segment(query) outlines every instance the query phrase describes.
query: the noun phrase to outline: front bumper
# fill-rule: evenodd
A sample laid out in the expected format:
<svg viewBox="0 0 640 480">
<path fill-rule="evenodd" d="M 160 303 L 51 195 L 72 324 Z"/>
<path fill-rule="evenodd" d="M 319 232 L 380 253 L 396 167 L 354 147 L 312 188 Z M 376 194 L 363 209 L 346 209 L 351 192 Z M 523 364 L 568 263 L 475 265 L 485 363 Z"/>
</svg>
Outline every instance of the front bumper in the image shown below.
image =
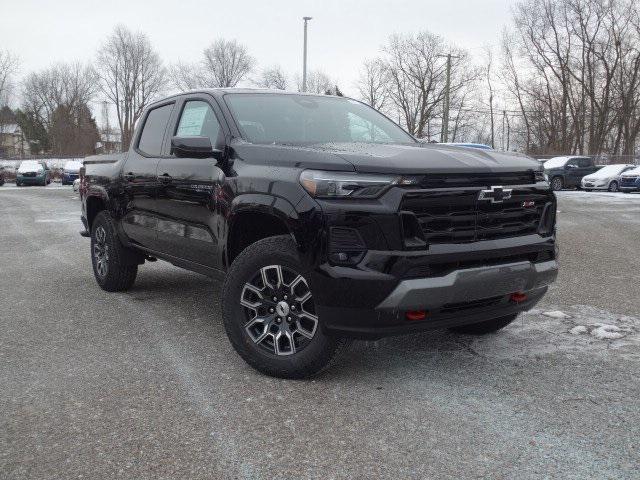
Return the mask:
<svg viewBox="0 0 640 480">
<path fill-rule="evenodd" d="M 44 176 L 17 176 L 16 179 L 17 182 L 23 184 L 28 184 L 39 185 L 46 181 L 46 177 Z"/>
<path fill-rule="evenodd" d="M 473 323 L 509 315 L 530 309 L 541 299 L 550 284 L 556 280 L 558 268 L 554 237 L 543 238 L 537 235 L 455 245 L 434 245 L 426 252 L 394 252 L 370 251 L 356 269 L 323 264 L 312 275 L 312 282 L 317 290 L 316 307 L 327 333 L 358 338 L 374 338 Z M 424 310 L 428 313 L 423 321 L 406 320 L 406 311 Z M 527 294 L 526 300 L 516 303 L 511 300 L 511 294 L 519 292 Z"/>
<path fill-rule="evenodd" d="M 430 311 L 440 309 L 445 305 L 462 303 L 508 295 L 517 292 L 525 292 L 542 288 L 551 284 L 557 277 L 558 266 L 555 260 L 538 263 L 523 262 L 453 271 L 449 274 L 441 277 L 404 280 L 377 306 L 377 310 L 412 310 L 425 309 Z"/>
</svg>

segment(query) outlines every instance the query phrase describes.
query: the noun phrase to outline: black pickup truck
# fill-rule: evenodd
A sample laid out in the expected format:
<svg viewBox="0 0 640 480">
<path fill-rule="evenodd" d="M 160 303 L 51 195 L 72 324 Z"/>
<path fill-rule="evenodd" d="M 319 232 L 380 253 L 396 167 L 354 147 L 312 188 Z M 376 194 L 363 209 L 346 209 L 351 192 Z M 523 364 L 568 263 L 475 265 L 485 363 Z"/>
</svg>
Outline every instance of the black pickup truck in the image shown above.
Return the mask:
<svg viewBox="0 0 640 480">
<path fill-rule="evenodd" d="M 234 348 L 251 366 L 274 377 L 301 378 L 318 373 L 353 338 L 375 338 L 443 327 L 467 334 L 484 334 L 501 329 L 539 301 L 557 275 L 555 232 L 556 200 L 538 163 L 528 157 L 500 152 L 420 143 L 382 114 L 357 101 L 347 98 L 244 89 L 215 89 L 186 93 L 168 98 L 149 106 L 139 123 L 130 150 L 124 155 L 88 157 L 81 175 L 82 220 L 91 239 L 91 254 L 96 281 L 105 291 L 123 291 L 133 286 L 139 265 L 157 258 L 205 275 L 224 277 L 221 296 L 224 326 Z"/>
</svg>

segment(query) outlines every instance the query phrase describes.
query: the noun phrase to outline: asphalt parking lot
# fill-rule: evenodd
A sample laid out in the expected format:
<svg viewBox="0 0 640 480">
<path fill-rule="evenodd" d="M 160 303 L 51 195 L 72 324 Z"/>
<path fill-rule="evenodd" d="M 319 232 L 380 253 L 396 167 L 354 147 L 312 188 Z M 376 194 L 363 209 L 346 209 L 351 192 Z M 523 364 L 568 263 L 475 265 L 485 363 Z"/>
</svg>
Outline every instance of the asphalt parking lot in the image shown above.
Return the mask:
<svg viewBox="0 0 640 480">
<path fill-rule="evenodd" d="M 20 188 L 7 184 L 0 192 L 0 478 L 234 478 L 253 479 L 292 478 L 639 478 L 640 462 L 640 195 L 572 192 L 559 193 L 560 278 L 541 304 L 500 333 L 477 339 L 443 331 L 355 344 L 331 370 L 311 381 L 285 381 L 262 376 L 251 369 L 232 351 L 220 321 L 219 283 L 161 262 L 143 266 L 131 292 L 107 295 L 93 282 L 88 239 L 80 237 L 79 202 L 71 188 L 59 186 Z"/>
</svg>

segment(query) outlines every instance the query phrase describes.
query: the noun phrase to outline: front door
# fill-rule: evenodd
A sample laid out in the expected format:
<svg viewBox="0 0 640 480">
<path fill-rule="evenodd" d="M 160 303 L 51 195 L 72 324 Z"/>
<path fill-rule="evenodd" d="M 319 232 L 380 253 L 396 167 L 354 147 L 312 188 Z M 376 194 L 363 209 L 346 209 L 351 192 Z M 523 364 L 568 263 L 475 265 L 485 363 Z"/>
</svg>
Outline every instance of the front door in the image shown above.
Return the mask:
<svg viewBox="0 0 640 480">
<path fill-rule="evenodd" d="M 214 158 L 184 158 L 171 156 L 161 160 L 157 169 L 159 182 L 157 202 L 158 220 L 157 230 L 161 251 L 166 254 L 211 268 L 221 268 L 216 217 L 217 213 L 216 192 L 225 176 Z M 208 136 L 213 146 L 219 145 L 221 136 L 221 125 L 211 99 L 190 97 L 181 104 L 181 110 L 172 136 Z"/>
<path fill-rule="evenodd" d="M 156 250 L 158 246 L 158 240 L 156 231 L 157 219 L 155 211 L 158 186 L 157 171 L 157 166 L 162 156 L 166 130 L 174 107 L 174 102 L 150 110 L 144 118 L 141 132 L 134 140 L 134 145 L 130 148 L 127 159 L 122 170 L 122 181 L 126 199 L 125 212 L 122 224 L 125 233 L 129 240 L 151 250 Z"/>
</svg>

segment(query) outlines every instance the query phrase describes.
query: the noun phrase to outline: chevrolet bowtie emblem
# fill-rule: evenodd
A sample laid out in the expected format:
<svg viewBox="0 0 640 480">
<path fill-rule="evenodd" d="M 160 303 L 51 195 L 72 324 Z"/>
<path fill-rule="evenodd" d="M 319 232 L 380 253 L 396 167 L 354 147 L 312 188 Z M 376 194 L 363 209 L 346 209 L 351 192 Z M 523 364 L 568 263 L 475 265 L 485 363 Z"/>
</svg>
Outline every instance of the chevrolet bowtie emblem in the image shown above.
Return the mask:
<svg viewBox="0 0 640 480">
<path fill-rule="evenodd" d="M 485 190 L 481 190 L 477 200 L 489 200 L 493 203 L 500 203 L 511 198 L 512 194 L 512 189 L 505 189 L 501 186 L 492 186 L 491 189 Z"/>
</svg>

